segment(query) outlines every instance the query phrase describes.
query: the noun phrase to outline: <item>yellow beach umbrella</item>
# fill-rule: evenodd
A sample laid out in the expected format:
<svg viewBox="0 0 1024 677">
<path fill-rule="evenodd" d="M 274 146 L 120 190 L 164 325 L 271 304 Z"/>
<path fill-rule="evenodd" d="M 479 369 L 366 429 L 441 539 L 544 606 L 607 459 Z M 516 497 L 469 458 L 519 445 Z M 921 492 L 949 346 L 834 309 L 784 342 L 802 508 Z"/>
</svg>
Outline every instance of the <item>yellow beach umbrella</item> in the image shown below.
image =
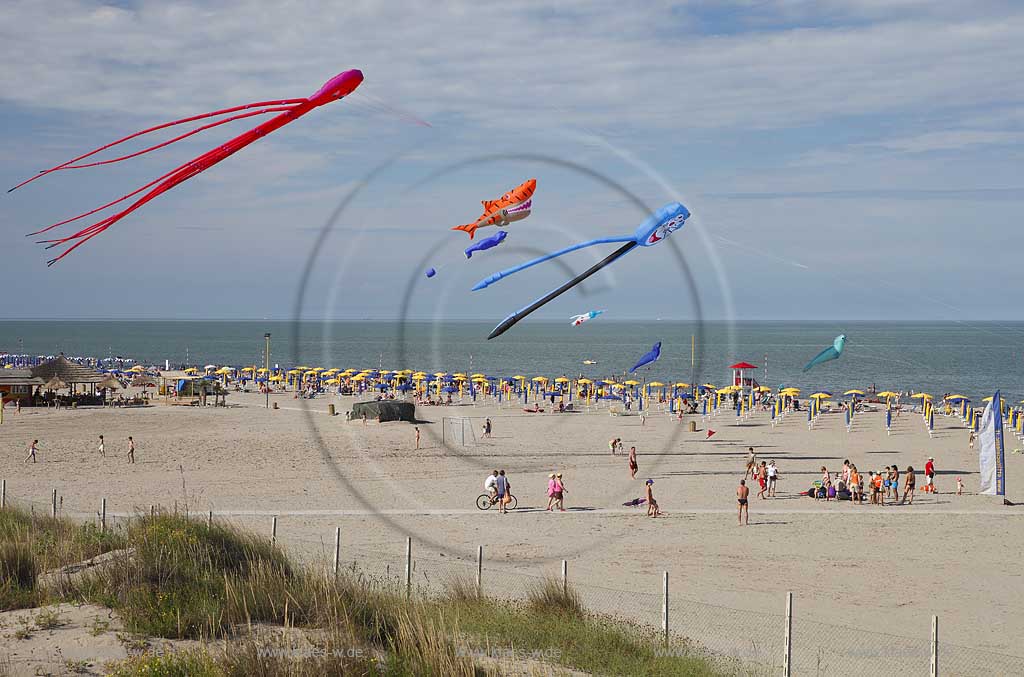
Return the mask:
<svg viewBox="0 0 1024 677">
<path fill-rule="evenodd" d="M 433 374 L 435 377 L 439 378 L 443 377 L 447 375 L 447 372 L 437 372 Z"/>
<path fill-rule="evenodd" d="M 719 394 L 728 395 L 726 394 L 731 394 L 733 391 L 731 386 L 727 387 L 725 387 L 717 390 L 716 393 Z"/>
<path fill-rule="evenodd" d="M 855 395 L 864 396 L 867 394 L 863 390 L 855 389 L 844 391 L 843 395 Z"/>
<path fill-rule="evenodd" d="M 567 383 L 571 380 L 565 377 L 559 377 L 555 379 L 554 380 L 555 383 Z"/>
<path fill-rule="evenodd" d="M 932 395 L 925 393 L 917 393 L 913 395 L 910 397 L 913 399 L 933 399 Z"/>
<path fill-rule="evenodd" d="M 516 375 L 512 377 L 515 380 L 526 380 L 524 379 L 528 378 L 523 375 Z"/>
<path fill-rule="evenodd" d="M 707 383 L 703 384 L 702 383 L 702 387 L 713 389 L 715 389 L 718 387 L 713 384 Z"/>
<path fill-rule="evenodd" d="M 640 382 L 635 380 L 630 379 L 623 382 L 624 385 L 631 385 L 631 386 L 640 384 Z"/>
<path fill-rule="evenodd" d="M 283 381 L 284 377 L 280 375 L 275 375 L 270 377 L 269 376 L 269 381 L 278 382 Z"/>
<path fill-rule="evenodd" d="M 532 379 L 532 381 L 537 382 L 545 382 L 549 380 L 547 377 L 543 376 L 537 376 Z"/>
<path fill-rule="evenodd" d="M 585 378 L 577 379 L 577 383 L 583 385 L 591 384 L 594 382 L 589 379 Z"/>
<path fill-rule="evenodd" d="M 601 381 L 601 383 L 608 385 L 612 385 L 616 384 L 616 382 L 612 380 L 606 380 L 608 379 Z"/>
<path fill-rule="evenodd" d="M 982 399 L 983 404 L 984 403 L 988 403 L 992 401 L 993 399 L 992 395 L 987 397 Z"/>
<path fill-rule="evenodd" d="M 821 392 L 817 392 L 810 395 L 809 398 L 820 399 L 827 399 L 833 397 L 829 393 Z"/>
<path fill-rule="evenodd" d="M 486 378 L 485 374 L 480 373 L 476 373 L 471 375 L 471 378 Z"/>
<path fill-rule="evenodd" d="M 679 387 L 686 388 L 690 387 L 690 384 L 682 382 L 678 382 L 674 384 L 673 383 L 673 387 Z"/>
<path fill-rule="evenodd" d="M 652 387 L 664 387 L 665 385 L 664 383 L 656 381 L 655 381 L 648 383 L 647 386 Z"/>
<path fill-rule="evenodd" d="M 877 396 L 887 398 L 900 397 L 900 394 L 892 391 L 884 391 L 876 394 Z"/>
</svg>

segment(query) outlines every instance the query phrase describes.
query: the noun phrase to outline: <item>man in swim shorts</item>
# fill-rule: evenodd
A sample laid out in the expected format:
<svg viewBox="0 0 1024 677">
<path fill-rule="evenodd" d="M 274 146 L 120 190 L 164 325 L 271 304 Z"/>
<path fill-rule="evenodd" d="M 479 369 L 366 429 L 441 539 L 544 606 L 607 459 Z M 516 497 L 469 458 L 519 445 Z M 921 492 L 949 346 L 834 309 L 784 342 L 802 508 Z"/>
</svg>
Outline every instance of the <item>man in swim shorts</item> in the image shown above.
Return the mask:
<svg viewBox="0 0 1024 677">
<path fill-rule="evenodd" d="M 926 485 L 929 485 L 929 491 L 934 494 L 937 493 L 936 487 L 934 481 L 935 474 L 934 463 L 934 457 L 929 456 L 925 465 L 925 469 Z"/>
<path fill-rule="evenodd" d="M 746 485 L 746 480 L 742 479 L 736 493 L 738 504 L 738 516 L 740 525 L 747 524 L 749 523 L 749 512 L 748 507 L 749 489 Z"/>
</svg>

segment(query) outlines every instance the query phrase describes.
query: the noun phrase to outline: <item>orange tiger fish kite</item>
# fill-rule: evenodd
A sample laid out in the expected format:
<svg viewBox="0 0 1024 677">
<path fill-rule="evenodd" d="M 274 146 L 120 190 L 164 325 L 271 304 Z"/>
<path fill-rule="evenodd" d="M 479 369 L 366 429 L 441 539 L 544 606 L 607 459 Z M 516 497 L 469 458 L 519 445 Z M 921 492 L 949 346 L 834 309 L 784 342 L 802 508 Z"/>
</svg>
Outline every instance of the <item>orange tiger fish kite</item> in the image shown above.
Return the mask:
<svg viewBox="0 0 1024 677">
<path fill-rule="evenodd" d="M 452 230 L 458 230 L 468 232 L 472 240 L 475 236 L 475 231 L 479 228 L 489 226 L 505 227 L 513 222 L 521 220 L 530 215 L 532 204 L 532 196 L 536 189 L 536 179 L 531 178 L 513 189 L 498 199 L 490 201 L 486 200 L 482 201 L 484 212 L 475 222 L 453 227 Z"/>
</svg>

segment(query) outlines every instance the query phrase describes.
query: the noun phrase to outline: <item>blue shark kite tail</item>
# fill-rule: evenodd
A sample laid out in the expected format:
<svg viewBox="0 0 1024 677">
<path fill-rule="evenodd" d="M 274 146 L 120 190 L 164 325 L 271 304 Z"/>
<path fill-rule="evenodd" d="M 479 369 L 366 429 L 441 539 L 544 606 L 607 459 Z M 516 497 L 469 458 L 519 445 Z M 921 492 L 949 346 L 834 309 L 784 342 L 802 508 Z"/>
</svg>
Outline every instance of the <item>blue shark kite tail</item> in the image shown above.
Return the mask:
<svg viewBox="0 0 1024 677">
<path fill-rule="evenodd" d="M 834 340 L 833 345 L 823 350 L 816 356 L 803 368 L 803 372 L 806 372 L 815 366 L 833 360 L 838 359 L 844 350 L 846 335 L 839 335 Z"/>
<path fill-rule="evenodd" d="M 673 232 L 681 228 L 691 214 L 681 203 L 673 202 L 659 209 L 638 226 L 633 234 L 616 237 L 599 238 L 565 248 L 491 275 L 475 285 L 473 291 L 481 290 L 505 277 L 571 252 L 600 244 L 623 243 L 623 245 L 590 268 L 566 283 L 505 318 L 488 336 L 488 340 L 498 337 L 528 315 L 617 260 L 637 247 L 649 247 L 661 242 Z"/>
</svg>

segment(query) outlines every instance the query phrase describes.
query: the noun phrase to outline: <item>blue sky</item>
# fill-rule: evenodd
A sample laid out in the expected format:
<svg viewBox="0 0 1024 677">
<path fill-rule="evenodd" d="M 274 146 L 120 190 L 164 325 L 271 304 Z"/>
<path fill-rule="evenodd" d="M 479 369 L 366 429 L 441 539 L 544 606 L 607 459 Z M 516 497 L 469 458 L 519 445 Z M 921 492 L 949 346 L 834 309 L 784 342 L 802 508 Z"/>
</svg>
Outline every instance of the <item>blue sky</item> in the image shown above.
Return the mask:
<svg viewBox="0 0 1024 677">
<path fill-rule="evenodd" d="M 137 129 L 170 119 L 257 100 L 306 96 L 339 71 L 360 67 L 367 80 L 354 96 L 315 111 L 157 199 L 47 270 L 47 253 L 23 234 L 120 196 L 247 128 L 249 120 L 206 133 L 128 163 L 54 175 L 0 198 L 6 293 L 0 295 L 0 317 L 290 318 L 304 271 L 309 268 L 304 317 L 394 318 L 404 311 L 415 318 L 500 318 L 563 281 L 566 269 L 540 266 L 476 294 L 468 291 L 477 280 L 516 261 L 586 239 L 630 232 L 645 215 L 624 196 L 634 194 L 652 209 L 678 198 L 695 216 L 666 246 L 633 253 L 582 290 L 552 303 L 537 315 L 560 319 L 599 306 L 615 317 L 695 318 L 732 319 L 996 319 L 1021 317 L 1021 303 L 1012 292 L 1024 282 L 1016 227 L 1024 196 L 1024 8 L 1009 2 L 936 3 L 907 0 L 646 3 L 590 2 L 434 3 L 97 3 L 63 0 L 49 3 L 9 2 L 0 11 L 0 182 L 10 184 Z M 539 178 L 534 214 L 512 227 L 504 245 L 465 261 L 466 236 L 447 229 L 477 217 L 480 199 L 491 199 L 531 176 Z M 317 250 L 318 234 L 339 202 L 357 186 L 359 191 Z M 566 264 L 580 271 L 607 251 L 575 254 Z M 622 188 L 616 190 L 565 163 L 583 167 Z M 442 272 L 430 281 L 421 272 L 429 264 Z"/>
</svg>

